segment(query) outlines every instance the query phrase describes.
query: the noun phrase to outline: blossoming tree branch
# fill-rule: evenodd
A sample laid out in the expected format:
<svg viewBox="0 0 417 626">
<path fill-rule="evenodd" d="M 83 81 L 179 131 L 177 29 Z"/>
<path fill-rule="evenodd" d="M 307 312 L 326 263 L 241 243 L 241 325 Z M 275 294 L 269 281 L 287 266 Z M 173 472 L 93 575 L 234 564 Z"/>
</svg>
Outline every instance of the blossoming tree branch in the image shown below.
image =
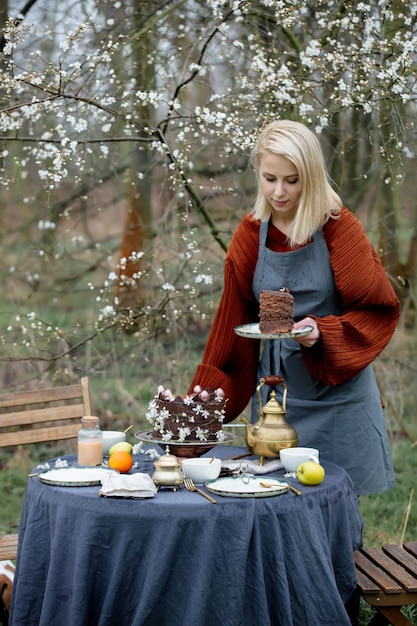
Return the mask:
<svg viewBox="0 0 417 626">
<path fill-rule="evenodd" d="M 407 184 L 415 165 L 417 8 L 407 0 L 354 2 L 339 1 L 310 3 L 305 0 L 208 0 L 203 3 L 186 0 L 164 2 L 125 0 L 58 2 L 52 11 L 48 0 L 10 1 L 2 16 L 0 80 L 1 204 L 3 221 L 9 233 L 2 246 L 1 276 L 6 287 L 1 305 L 3 360 L 23 362 L 40 373 L 61 366 L 100 370 L 112 359 L 130 359 L 131 334 L 146 356 L 147 345 L 161 334 L 176 337 L 207 324 L 219 298 L 224 254 L 234 228 L 244 212 L 251 209 L 255 183 L 248 164 L 249 152 L 260 127 L 277 118 L 292 118 L 306 123 L 321 136 L 332 179 L 347 206 L 361 215 L 405 308 L 412 305 L 415 285 L 416 211 L 407 199 Z M 77 321 L 63 312 L 75 307 Z"/>
</svg>

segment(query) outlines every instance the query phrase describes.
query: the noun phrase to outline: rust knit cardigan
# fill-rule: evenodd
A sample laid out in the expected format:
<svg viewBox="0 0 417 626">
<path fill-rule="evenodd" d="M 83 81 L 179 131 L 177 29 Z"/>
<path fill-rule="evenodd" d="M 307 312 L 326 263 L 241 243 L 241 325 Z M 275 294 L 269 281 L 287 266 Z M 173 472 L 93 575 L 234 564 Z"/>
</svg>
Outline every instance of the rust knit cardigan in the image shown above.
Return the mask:
<svg viewBox="0 0 417 626">
<path fill-rule="evenodd" d="M 340 316 L 316 317 L 313 309 L 308 315 L 316 320 L 321 334 L 319 342 L 312 348 L 301 347 L 303 362 L 315 380 L 333 386 L 351 379 L 376 358 L 388 343 L 395 329 L 400 313 L 400 304 L 377 255 L 358 220 L 350 210 L 343 208 L 340 219 L 330 219 L 323 227 L 323 235 L 329 250 L 336 286 L 341 298 L 343 310 Z M 260 341 L 241 337 L 234 332 L 234 326 L 258 321 L 259 306 L 252 293 L 252 282 L 258 255 L 260 222 L 247 213 L 243 218 L 232 238 L 225 260 L 223 293 L 204 352 L 202 360 L 195 373 L 189 391 L 198 383 L 201 387 L 223 388 L 228 399 L 226 423 L 238 417 L 248 404 L 256 387 Z M 270 223 L 266 247 L 276 252 L 289 251 L 284 235 Z"/>
</svg>

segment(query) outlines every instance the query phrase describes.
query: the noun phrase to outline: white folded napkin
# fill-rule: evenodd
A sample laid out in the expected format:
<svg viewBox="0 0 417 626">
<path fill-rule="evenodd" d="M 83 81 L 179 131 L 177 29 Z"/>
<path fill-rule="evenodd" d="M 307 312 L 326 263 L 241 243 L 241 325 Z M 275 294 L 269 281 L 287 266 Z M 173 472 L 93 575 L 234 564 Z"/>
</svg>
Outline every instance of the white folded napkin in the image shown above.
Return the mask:
<svg viewBox="0 0 417 626">
<path fill-rule="evenodd" d="M 101 481 L 102 486 L 98 495 L 109 497 L 144 498 L 154 497 L 157 492 L 157 488 L 149 475 L 144 473 L 137 473 L 130 475 L 124 475 L 113 472 L 109 472 Z"/>
<path fill-rule="evenodd" d="M 249 460 L 238 461 L 222 460 L 222 468 L 227 469 L 231 471 L 238 471 L 241 473 L 262 474 L 266 474 L 283 468 L 283 465 L 280 459 L 274 459 L 270 460 L 265 460 L 263 465 L 259 465 L 259 461 Z"/>
</svg>

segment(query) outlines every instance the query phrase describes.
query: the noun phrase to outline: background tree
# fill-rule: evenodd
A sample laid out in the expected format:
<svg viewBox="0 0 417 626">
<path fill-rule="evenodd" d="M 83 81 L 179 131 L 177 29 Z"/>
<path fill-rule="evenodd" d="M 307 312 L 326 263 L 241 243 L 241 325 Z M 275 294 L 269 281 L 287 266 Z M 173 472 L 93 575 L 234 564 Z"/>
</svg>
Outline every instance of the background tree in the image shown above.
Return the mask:
<svg viewBox="0 0 417 626">
<path fill-rule="evenodd" d="M 379 250 L 398 294 L 413 312 L 415 281 L 415 203 L 410 189 L 415 161 L 416 5 L 405 0 L 390 2 L 255 0 L 161 1 L 93 0 L 51 3 L 41 0 L 26 5 L 24 16 L 18 0 L 9 0 L 9 18 L 4 24 L 1 74 L 0 137 L 2 143 L 1 198 L 6 205 L 0 269 L 4 290 L 1 309 L 3 386 L 34 376 L 76 377 L 85 372 L 98 379 L 122 366 L 154 376 L 148 368 L 158 352 L 168 380 L 194 367 L 178 355 L 180 341 L 204 340 L 221 291 L 224 255 L 233 230 L 253 201 L 254 181 L 248 165 L 249 151 L 261 127 L 273 119 L 288 117 L 306 123 L 321 136 L 332 177 L 346 204 L 359 216 Z M 412 326 L 414 313 L 405 320 Z"/>
</svg>

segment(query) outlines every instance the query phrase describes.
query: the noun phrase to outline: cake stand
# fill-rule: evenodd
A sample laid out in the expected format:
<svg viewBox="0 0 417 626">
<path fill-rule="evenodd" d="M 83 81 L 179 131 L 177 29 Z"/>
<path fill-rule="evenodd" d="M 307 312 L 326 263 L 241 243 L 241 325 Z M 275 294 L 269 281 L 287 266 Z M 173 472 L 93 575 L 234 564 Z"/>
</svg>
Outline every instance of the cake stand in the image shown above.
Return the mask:
<svg viewBox="0 0 417 626">
<path fill-rule="evenodd" d="M 307 325 L 293 331 L 286 333 L 261 333 L 259 329 L 259 323 L 251 323 L 249 324 L 241 325 L 234 328 L 235 333 L 243 337 L 257 339 L 272 339 L 276 340 L 290 338 L 297 338 L 305 336 L 311 333 L 314 327 Z"/>
<path fill-rule="evenodd" d="M 153 437 L 153 430 L 148 430 L 135 433 L 135 437 L 141 441 L 148 443 L 155 443 L 165 451 L 167 446 L 169 447 L 171 453 L 178 457 L 187 458 L 193 458 L 202 456 L 204 453 L 208 452 L 217 445 L 231 442 L 236 439 L 236 435 L 231 433 L 223 433 L 224 437 L 223 441 L 196 442 L 190 442 L 166 441 Z"/>
</svg>

